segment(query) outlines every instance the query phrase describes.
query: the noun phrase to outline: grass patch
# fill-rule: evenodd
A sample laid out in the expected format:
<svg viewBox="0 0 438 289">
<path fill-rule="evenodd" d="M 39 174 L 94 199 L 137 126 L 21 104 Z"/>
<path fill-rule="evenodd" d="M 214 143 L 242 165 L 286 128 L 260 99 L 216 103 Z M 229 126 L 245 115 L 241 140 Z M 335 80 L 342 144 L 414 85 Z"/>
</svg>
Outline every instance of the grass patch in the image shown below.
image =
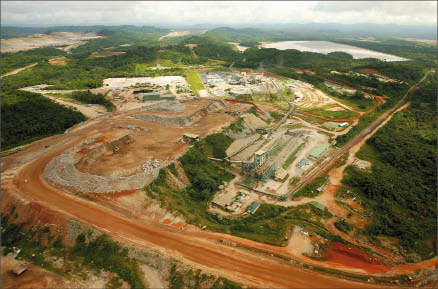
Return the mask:
<svg viewBox="0 0 438 289">
<path fill-rule="evenodd" d="M 283 166 L 282 164 L 283 169 L 287 170 L 294 161 L 296 160 L 298 152 L 305 146 L 306 142 L 305 142 L 301 144 L 291 153 L 283 164 Z"/>
<path fill-rule="evenodd" d="M 343 232 L 348 234 L 353 228 L 353 226 L 344 219 L 342 219 L 334 223 L 335 227 L 339 230 Z"/>
<path fill-rule="evenodd" d="M 315 179 L 315 180 L 308 184 L 303 188 L 293 195 L 292 198 L 294 199 L 298 197 L 307 197 L 312 198 L 317 196 L 323 191 L 319 191 L 317 190 L 327 182 L 328 178 L 327 176 L 323 176 Z"/>
<path fill-rule="evenodd" d="M 202 80 L 198 72 L 194 70 L 189 70 L 185 73 L 185 77 L 188 83 L 191 87 L 193 91 L 194 94 L 199 97 L 199 90 L 203 90 L 204 88 Z"/>
<path fill-rule="evenodd" d="M 317 125 L 321 125 L 328 121 L 308 115 L 302 114 L 299 113 L 299 112 L 300 111 L 295 111 L 299 114 L 299 118 L 311 124 Z"/>
<path fill-rule="evenodd" d="M 244 119 L 242 117 L 238 117 L 236 121 L 232 122 L 225 130 L 225 131 L 229 130 L 234 133 L 238 133 L 242 131 L 243 129 Z"/>
<path fill-rule="evenodd" d="M 357 116 L 359 116 L 359 113 L 351 111 L 346 110 L 338 111 L 332 111 L 316 108 L 312 108 L 314 109 L 307 109 L 303 111 L 308 112 L 313 114 L 318 115 L 325 117 L 332 118 L 349 118 Z"/>
<path fill-rule="evenodd" d="M 204 139 L 201 142 L 201 146 L 207 153 L 209 155 L 213 156 L 213 157 L 222 159 L 226 157 L 226 152 L 227 148 L 231 145 L 232 141 L 232 139 L 222 133 L 216 133 L 218 134 L 213 134 L 209 135 Z"/>
<path fill-rule="evenodd" d="M 291 125 L 286 125 L 283 127 L 290 129 L 290 130 L 302 128 L 303 128 L 307 127 L 301 124 L 289 124 Z"/>
<path fill-rule="evenodd" d="M 336 97 L 332 95 L 330 97 L 337 101 L 338 101 L 348 106 L 357 111 L 366 111 L 370 109 L 375 106 L 375 103 L 371 100 L 364 97 L 358 98 L 351 97 L 347 96 Z"/>
<path fill-rule="evenodd" d="M 174 176 L 178 177 L 179 175 L 179 174 L 176 168 L 174 163 L 172 163 L 168 165 L 168 167 L 170 171 Z"/>
</svg>

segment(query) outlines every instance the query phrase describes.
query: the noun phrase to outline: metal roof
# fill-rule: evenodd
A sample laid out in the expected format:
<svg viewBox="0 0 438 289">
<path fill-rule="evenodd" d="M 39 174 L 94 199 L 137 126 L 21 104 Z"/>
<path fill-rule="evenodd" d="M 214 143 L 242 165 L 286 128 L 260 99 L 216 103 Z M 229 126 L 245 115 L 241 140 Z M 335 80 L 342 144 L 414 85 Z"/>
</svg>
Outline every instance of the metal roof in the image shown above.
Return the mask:
<svg viewBox="0 0 438 289">
<path fill-rule="evenodd" d="M 190 138 L 198 138 L 201 136 L 194 134 L 187 133 L 183 135 Z"/>
<path fill-rule="evenodd" d="M 315 157 L 317 157 L 323 152 L 331 145 L 327 143 L 323 145 L 318 148 L 311 153 L 310 156 Z"/>
<path fill-rule="evenodd" d="M 324 210 L 325 208 L 326 207 L 322 204 L 318 202 L 314 201 L 313 201 L 311 202 L 310 203 L 310 204 L 317 208 L 321 210 Z"/>
<path fill-rule="evenodd" d="M 252 213 L 254 212 L 259 208 L 260 204 L 259 202 L 252 202 L 250 206 L 247 209 L 248 212 Z"/>
</svg>

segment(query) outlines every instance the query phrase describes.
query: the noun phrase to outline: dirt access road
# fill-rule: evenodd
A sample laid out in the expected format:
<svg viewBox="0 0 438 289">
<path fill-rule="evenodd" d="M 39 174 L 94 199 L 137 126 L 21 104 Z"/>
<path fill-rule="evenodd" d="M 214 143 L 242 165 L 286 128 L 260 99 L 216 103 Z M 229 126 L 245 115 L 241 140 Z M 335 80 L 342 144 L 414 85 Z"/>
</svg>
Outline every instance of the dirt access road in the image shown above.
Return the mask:
<svg viewBox="0 0 438 289">
<path fill-rule="evenodd" d="M 5 74 L 1 75 L 0 79 L 4 77 L 11 76 L 9 75 L 14 75 L 26 69 L 36 66 L 39 63 L 34 63 L 24 67 L 18 68 L 12 71 Z"/>
<path fill-rule="evenodd" d="M 141 247 L 153 248 L 158 251 L 170 254 L 176 258 L 183 259 L 209 271 L 217 273 L 232 280 L 253 286 L 281 288 L 315 288 L 379 288 L 383 286 L 345 280 L 306 270 L 300 268 L 274 258 L 260 256 L 235 248 L 224 246 L 217 241 L 223 237 L 207 232 L 200 232 L 196 234 L 185 234 L 170 230 L 156 224 L 148 224 L 134 219 L 130 219 L 100 205 L 63 193 L 43 180 L 42 175 L 44 169 L 50 160 L 67 149 L 81 142 L 96 133 L 95 129 L 85 132 L 78 131 L 67 135 L 50 138 L 44 144 L 51 144 L 58 143 L 61 137 L 68 137 L 68 141 L 18 169 L 15 175 L 4 176 L 2 183 L 3 193 L 16 190 L 24 198 L 40 204 L 44 207 L 48 207 L 94 226 L 107 233 L 117 240 Z M 257 243 L 241 239 L 241 242 L 253 246 Z M 28 183 L 23 182 L 27 179 Z"/>
</svg>

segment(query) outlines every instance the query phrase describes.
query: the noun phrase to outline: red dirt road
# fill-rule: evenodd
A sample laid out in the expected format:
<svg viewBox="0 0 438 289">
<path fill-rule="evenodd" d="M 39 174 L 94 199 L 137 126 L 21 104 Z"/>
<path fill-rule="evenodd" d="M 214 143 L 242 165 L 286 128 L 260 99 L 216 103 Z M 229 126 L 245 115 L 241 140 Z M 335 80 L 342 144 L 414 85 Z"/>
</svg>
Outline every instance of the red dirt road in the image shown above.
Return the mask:
<svg viewBox="0 0 438 289">
<path fill-rule="evenodd" d="M 51 186 L 42 179 L 42 174 L 45 167 L 51 159 L 63 151 L 86 138 L 84 134 L 77 134 L 74 138 L 67 144 L 47 153 L 23 167 L 14 179 L 13 184 L 4 184 L 3 192 L 16 189 L 28 198 L 58 211 L 63 212 L 86 223 L 91 224 L 105 231 L 116 239 L 139 246 L 161 248 L 177 258 L 182 257 L 189 261 L 211 269 L 229 278 L 242 283 L 265 287 L 298 288 L 380 288 L 381 286 L 345 280 L 302 269 L 271 258 L 265 258 L 200 238 L 171 231 L 157 225 L 147 224 L 127 218 L 102 206 L 63 193 Z M 28 183 L 23 183 L 26 178 Z"/>
</svg>

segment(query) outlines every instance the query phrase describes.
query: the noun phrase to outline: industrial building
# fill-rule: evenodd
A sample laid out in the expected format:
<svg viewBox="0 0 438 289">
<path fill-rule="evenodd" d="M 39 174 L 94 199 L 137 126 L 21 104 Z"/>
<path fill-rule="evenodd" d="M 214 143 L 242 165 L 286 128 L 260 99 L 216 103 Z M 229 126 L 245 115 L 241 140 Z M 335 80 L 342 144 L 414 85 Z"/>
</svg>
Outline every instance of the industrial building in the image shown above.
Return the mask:
<svg viewBox="0 0 438 289">
<path fill-rule="evenodd" d="M 326 207 L 322 204 L 318 202 L 314 201 L 310 202 L 310 204 L 311 205 L 316 208 L 320 210 L 324 211 L 324 210 Z"/>
<path fill-rule="evenodd" d="M 298 168 L 301 168 L 308 165 L 309 164 L 309 160 L 305 158 L 304 158 L 298 162 L 297 165 Z"/>
<path fill-rule="evenodd" d="M 143 102 L 153 101 L 168 100 L 175 100 L 175 96 L 171 94 L 166 94 L 160 95 L 160 93 L 158 92 L 148 92 L 146 93 L 140 93 L 140 97 L 141 95 L 143 99 Z"/>
<path fill-rule="evenodd" d="M 192 143 L 200 140 L 200 136 L 195 134 L 186 133 L 185 135 L 184 133 L 183 140 L 184 142 L 188 142 Z"/>
<path fill-rule="evenodd" d="M 260 206 L 260 203 L 258 202 L 252 202 L 249 207 L 245 210 L 249 213 L 252 214 L 254 214 Z"/>
<path fill-rule="evenodd" d="M 315 150 L 309 155 L 310 157 L 315 159 L 319 157 L 330 145 L 331 144 L 326 143 Z"/>
</svg>

